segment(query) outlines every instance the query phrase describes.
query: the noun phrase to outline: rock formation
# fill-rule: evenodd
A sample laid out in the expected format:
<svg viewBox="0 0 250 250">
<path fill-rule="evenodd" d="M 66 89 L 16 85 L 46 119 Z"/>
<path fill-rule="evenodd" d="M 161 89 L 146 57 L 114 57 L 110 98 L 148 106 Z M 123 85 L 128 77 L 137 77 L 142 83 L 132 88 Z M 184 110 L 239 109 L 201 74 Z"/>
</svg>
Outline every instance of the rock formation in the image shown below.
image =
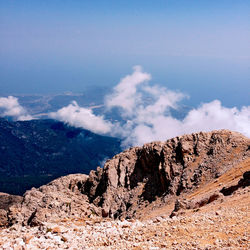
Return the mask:
<svg viewBox="0 0 250 250">
<path fill-rule="evenodd" d="M 7 212 L 9 208 L 15 204 L 17 204 L 21 203 L 22 199 L 22 197 L 21 196 L 11 195 L 4 193 L 0 193 L 0 227 L 6 226 L 8 225 L 8 221 Z"/>
<path fill-rule="evenodd" d="M 85 195 L 79 192 L 78 186 L 85 182 L 89 176 L 82 174 L 74 174 L 66 176 L 57 179 L 37 189 L 33 188 L 25 193 L 21 202 L 15 204 L 8 209 L 8 222 L 10 226 L 17 223 L 24 225 L 34 226 L 38 225 L 45 221 L 55 221 L 64 218 L 75 218 L 84 217 L 90 213 L 94 213 L 94 209 L 91 208 L 91 204 L 88 203 L 88 197 Z"/>
<path fill-rule="evenodd" d="M 250 140 L 238 133 L 224 130 L 205 133 L 201 132 L 178 137 L 162 142 L 152 142 L 140 147 L 131 148 L 117 155 L 112 159 L 107 161 L 103 168 L 98 167 L 96 171 L 91 171 L 89 176 L 80 174 L 65 176 L 37 189 L 33 188 L 25 193 L 21 203 L 8 207 L 8 223 L 12 225 L 18 223 L 25 225 L 36 225 L 41 224 L 45 221 L 55 221 L 59 219 L 98 216 L 114 218 L 139 218 L 142 211 L 153 204 L 164 205 L 176 199 L 180 200 L 192 193 L 200 187 L 210 183 L 231 170 L 239 163 L 249 159 L 250 155 Z M 205 197 L 204 202 L 211 202 L 219 197 L 223 192 L 212 193 Z M 179 200 L 176 204 L 176 212 L 185 203 Z"/>
<path fill-rule="evenodd" d="M 125 217 L 126 218 L 135 217 L 139 207 L 141 210 L 146 205 L 154 201 L 159 197 L 165 202 L 172 197 L 178 196 L 192 191 L 201 185 L 203 185 L 217 178 L 234 167 L 235 164 L 250 156 L 250 149 L 249 151 L 250 140 L 238 133 L 223 130 L 206 133 L 199 133 L 177 137 L 164 142 L 155 142 L 146 144 L 142 147 L 135 147 L 115 156 L 112 160 L 107 161 L 103 169 L 99 168 L 95 171 L 91 171 L 88 179 L 81 188 L 81 192 L 89 196 L 89 201 L 102 208 L 102 216 L 107 216 L 115 218 Z"/>
</svg>

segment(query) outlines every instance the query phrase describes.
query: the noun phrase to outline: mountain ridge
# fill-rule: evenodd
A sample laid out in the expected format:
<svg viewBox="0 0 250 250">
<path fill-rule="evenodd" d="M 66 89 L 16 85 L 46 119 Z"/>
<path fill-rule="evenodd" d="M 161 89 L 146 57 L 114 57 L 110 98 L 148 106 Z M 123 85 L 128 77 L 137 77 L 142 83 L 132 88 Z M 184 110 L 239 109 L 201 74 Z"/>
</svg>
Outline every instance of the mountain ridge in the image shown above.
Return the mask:
<svg viewBox="0 0 250 250">
<path fill-rule="evenodd" d="M 103 168 L 98 167 L 96 171 L 92 170 L 89 175 L 73 175 L 65 176 L 37 189 L 31 189 L 24 194 L 22 204 L 10 208 L 8 216 L 12 224 L 19 221 L 23 224 L 38 225 L 44 221 L 64 216 L 72 217 L 90 216 L 93 212 L 96 216 L 125 219 L 143 217 L 143 211 L 154 204 L 159 207 L 182 197 L 195 191 L 199 186 L 203 186 L 217 179 L 222 175 L 234 168 L 239 163 L 249 158 L 250 154 L 249 148 L 250 139 L 238 133 L 225 130 L 204 133 L 202 132 L 173 138 L 164 142 L 152 142 L 140 147 L 133 147 L 115 156 L 106 162 Z"/>
<path fill-rule="evenodd" d="M 15 200 L 3 194 L 6 199 L 0 211 L 0 247 L 9 248 L 18 246 L 30 249 L 42 248 L 65 249 L 71 248 L 106 249 L 149 249 L 153 247 L 159 249 L 248 249 L 247 219 L 250 187 L 250 139 L 245 137 L 238 133 L 225 130 L 204 133 L 202 132 L 177 137 L 164 142 L 152 142 L 140 147 L 131 148 L 115 156 L 106 162 L 103 168 L 98 167 L 96 171 L 91 171 L 90 175 L 78 174 L 73 174 L 58 178 L 46 185 L 26 191 L 23 197 L 19 197 Z"/>
</svg>

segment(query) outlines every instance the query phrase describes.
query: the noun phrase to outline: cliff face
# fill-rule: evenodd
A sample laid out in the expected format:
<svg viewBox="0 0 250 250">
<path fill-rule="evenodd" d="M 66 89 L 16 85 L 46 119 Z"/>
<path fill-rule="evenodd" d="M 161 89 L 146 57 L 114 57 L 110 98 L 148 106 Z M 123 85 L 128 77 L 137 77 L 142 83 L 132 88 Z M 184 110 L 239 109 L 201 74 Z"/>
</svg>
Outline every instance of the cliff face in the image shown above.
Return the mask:
<svg viewBox="0 0 250 250">
<path fill-rule="evenodd" d="M 45 221 L 66 218 L 81 218 L 85 216 L 98 216 L 116 218 L 129 218 L 142 216 L 141 212 L 153 204 L 167 205 L 171 201 L 184 197 L 197 189 L 210 183 L 234 168 L 238 164 L 249 159 L 250 155 L 250 140 L 238 133 L 224 130 L 205 133 L 197 133 L 178 137 L 162 142 L 153 142 L 140 147 L 135 147 L 118 154 L 112 159 L 107 161 L 103 169 L 98 167 L 96 171 L 91 171 L 89 176 L 83 175 L 72 175 L 57 179 L 49 184 L 29 191 L 24 194 L 22 203 L 9 207 L 8 218 L 10 224 L 18 222 L 25 224 L 35 225 Z M 223 184 L 216 189 L 223 189 Z M 249 160 L 246 169 L 250 168 Z"/>
<path fill-rule="evenodd" d="M 250 156 L 250 149 L 249 151 L 250 140 L 237 133 L 224 130 L 207 133 L 198 133 L 174 138 L 164 142 L 155 142 L 147 144 L 142 147 L 135 147 L 115 156 L 112 160 L 107 161 L 103 169 L 99 168 L 95 171 L 91 171 L 88 179 L 80 190 L 89 197 L 90 202 L 92 202 L 98 207 L 102 207 L 102 216 L 107 216 L 115 218 L 120 217 L 135 217 L 139 207 L 141 209 L 160 197 L 162 202 L 166 202 L 173 197 L 180 196 L 186 193 L 191 192 L 199 186 L 203 185 L 217 178 L 235 166 L 235 164 Z"/>
</svg>

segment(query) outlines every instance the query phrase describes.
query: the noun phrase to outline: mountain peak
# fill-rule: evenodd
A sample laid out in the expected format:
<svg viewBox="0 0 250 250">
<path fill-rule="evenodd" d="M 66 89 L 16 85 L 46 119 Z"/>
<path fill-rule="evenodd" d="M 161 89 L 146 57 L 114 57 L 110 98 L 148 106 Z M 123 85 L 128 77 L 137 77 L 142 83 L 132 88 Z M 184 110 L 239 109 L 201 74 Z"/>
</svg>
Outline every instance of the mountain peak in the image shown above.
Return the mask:
<svg viewBox="0 0 250 250">
<path fill-rule="evenodd" d="M 139 147 L 133 147 L 115 156 L 106 162 L 103 168 L 98 167 L 96 171 L 92 170 L 88 176 L 79 174 L 66 176 L 58 179 L 37 189 L 34 188 L 24 194 L 22 203 L 9 208 L 9 224 L 19 222 L 23 224 L 36 225 L 48 221 L 66 217 L 78 217 L 96 215 L 101 217 L 122 218 L 142 218 L 151 206 L 160 207 L 170 203 L 174 204 L 177 198 L 179 199 L 216 180 L 221 176 L 231 171 L 242 162 L 249 159 L 250 153 L 249 148 L 250 140 L 239 133 L 226 130 L 203 132 L 175 137 L 164 142 L 152 142 Z"/>
</svg>

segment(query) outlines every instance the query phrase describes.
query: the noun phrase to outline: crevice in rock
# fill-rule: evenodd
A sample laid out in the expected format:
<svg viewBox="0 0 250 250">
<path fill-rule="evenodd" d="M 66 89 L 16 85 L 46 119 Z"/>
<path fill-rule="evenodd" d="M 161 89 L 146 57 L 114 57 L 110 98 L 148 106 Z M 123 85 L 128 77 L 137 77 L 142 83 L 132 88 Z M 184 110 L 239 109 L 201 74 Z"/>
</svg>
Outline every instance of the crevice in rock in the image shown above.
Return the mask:
<svg viewBox="0 0 250 250">
<path fill-rule="evenodd" d="M 198 148 L 198 144 L 199 142 L 197 137 L 194 133 L 193 136 L 194 145 L 193 149 L 194 155 L 197 156 L 199 155 Z"/>
<path fill-rule="evenodd" d="M 178 187 L 176 193 L 176 194 L 178 197 L 185 188 L 183 184 L 186 178 L 185 172 L 183 169 L 182 171 Z"/>
<path fill-rule="evenodd" d="M 164 192 L 165 194 L 170 183 L 167 179 L 165 171 L 163 168 L 164 160 L 164 154 L 161 150 L 160 155 L 156 154 L 154 154 L 154 158 L 151 158 L 149 162 L 148 163 L 149 170 L 150 170 L 147 175 L 146 174 L 148 180 L 147 181 L 145 185 L 144 190 L 141 196 L 145 200 L 149 200 L 147 201 L 151 202 L 155 200 L 157 196 L 161 196 Z"/>
<path fill-rule="evenodd" d="M 186 178 L 185 173 L 186 175 L 185 170 L 185 163 L 183 157 L 184 156 L 183 153 L 182 145 L 179 141 L 177 148 L 176 146 L 176 160 L 178 164 L 178 162 L 180 163 L 182 167 L 180 175 L 181 175 L 180 178 L 178 185 L 177 192 L 176 190 L 176 194 L 178 197 L 185 188 L 183 184 L 184 180 L 185 182 L 185 176 Z"/>
<path fill-rule="evenodd" d="M 27 221 L 27 225 L 31 226 L 35 226 L 37 224 L 32 220 L 34 219 L 37 212 L 37 209 L 35 209 L 32 213 L 28 220 Z"/>
<path fill-rule="evenodd" d="M 181 142 L 178 142 L 178 144 L 175 151 L 176 153 L 176 161 L 177 163 L 181 163 L 182 166 L 186 165 L 185 164 L 183 157 L 182 146 Z"/>
<path fill-rule="evenodd" d="M 95 194 L 93 198 L 93 201 L 96 197 L 101 196 L 102 196 L 104 192 L 105 193 L 107 189 L 107 180 L 108 178 L 106 174 L 107 173 L 103 173 L 102 177 L 100 181 L 97 186 Z"/>
<path fill-rule="evenodd" d="M 132 204 L 128 202 L 127 204 L 126 202 L 126 211 L 128 211 L 128 210 L 132 205 Z"/>
<path fill-rule="evenodd" d="M 120 178 L 121 174 L 121 170 L 120 163 L 121 165 L 121 160 L 120 158 L 118 164 L 117 168 L 118 182 L 118 186 L 121 186 Z"/>
</svg>

